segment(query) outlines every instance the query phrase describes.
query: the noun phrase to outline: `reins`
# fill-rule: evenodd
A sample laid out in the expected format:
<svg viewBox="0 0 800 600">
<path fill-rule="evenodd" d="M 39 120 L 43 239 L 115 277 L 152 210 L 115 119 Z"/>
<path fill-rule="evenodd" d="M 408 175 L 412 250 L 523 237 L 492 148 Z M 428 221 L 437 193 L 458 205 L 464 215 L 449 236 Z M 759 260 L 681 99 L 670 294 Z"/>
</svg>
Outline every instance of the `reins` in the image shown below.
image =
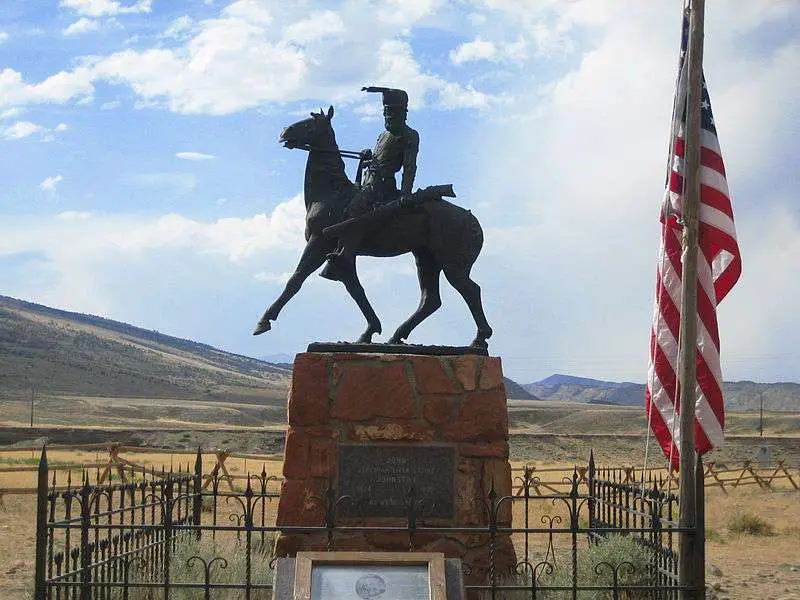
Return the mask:
<svg viewBox="0 0 800 600">
<path fill-rule="evenodd" d="M 364 158 L 364 153 L 360 151 L 344 150 L 336 148 L 335 149 L 329 148 L 323 148 L 306 144 L 302 144 L 300 145 L 293 145 L 289 148 L 305 150 L 309 152 L 311 151 L 332 153 L 337 154 L 343 158 L 362 159 Z"/>
</svg>

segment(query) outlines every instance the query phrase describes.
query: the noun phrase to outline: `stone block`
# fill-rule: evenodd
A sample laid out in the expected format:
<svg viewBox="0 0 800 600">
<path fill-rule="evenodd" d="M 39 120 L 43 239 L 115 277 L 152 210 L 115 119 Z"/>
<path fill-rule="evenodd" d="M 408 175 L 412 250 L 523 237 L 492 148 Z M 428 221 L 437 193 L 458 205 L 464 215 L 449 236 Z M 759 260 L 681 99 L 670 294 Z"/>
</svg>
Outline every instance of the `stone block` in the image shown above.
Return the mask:
<svg viewBox="0 0 800 600">
<path fill-rule="evenodd" d="M 377 417 L 404 419 L 412 419 L 415 415 L 415 399 L 402 361 L 386 364 L 373 365 L 365 364 L 347 364 L 337 388 L 331 410 L 331 418 L 347 421 L 364 421 Z"/>
<path fill-rule="evenodd" d="M 465 443 L 460 445 L 459 449 L 461 456 L 466 457 L 508 458 L 508 444 L 503 440 L 497 440 L 499 441 L 476 443 Z"/>
<path fill-rule="evenodd" d="M 482 358 L 476 355 L 464 355 L 453 359 L 451 364 L 456 378 L 459 382 L 465 391 L 474 391 L 477 386 L 477 379 L 478 367 Z"/>
<path fill-rule="evenodd" d="M 427 422 L 433 425 L 441 425 L 451 420 L 453 415 L 453 401 L 450 397 L 433 396 L 422 399 L 422 404 L 423 416 Z"/>
<path fill-rule="evenodd" d="M 409 546 L 409 535 L 404 532 L 376 532 L 365 534 L 365 538 L 372 548 L 383 551 L 407 551 Z"/>
<path fill-rule="evenodd" d="M 287 479 L 282 484 L 276 524 L 279 526 L 283 525 L 306 526 L 324 526 L 324 492 L 321 485 L 318 481 L 309 479 Z"/>
<path fill-rule="evenodd" d="M 339 435 L 338 431 L 329 428 L 317 427 L 309 428 L 291 428 L 287 431 L 285 447 L 285 457 L 283 467 L 283 475 L 288 478 L 327 477 L 335 475 L 337 452 L 335 440 Z"/>
<path fill-rule="evenodd" d="M 462 403 L 459 415 L 452 423 L 444 428 L 444 438 L 449 441 L 481 441 L 506 440 L 508 433 L 508 417 L 505 395 L 498 390 L 491 392 L 470 392 Z"/>
<path fill-rule="evenodd" d="M 480 378 L 479 387 L 482 390 L 491 390 L 499 388 L 503 385 L 501 361 L 499 357 L 487 357 L 483 359 Z"/>
<path fill-rule="evenodd" d="M 454 536 L 452 537 L 442 537 L 420 548 L 420 551 L 427 552 L 442 552 L 446 558 L 460 558 L 465 555 L 467 548 Z"/>
<path fill-rule="evenodd" d="M 322 423 L 327 420 L 329 408 L 328 360 L 326 355 L 315 353 L 303 353 L 297 355 L 294 365 L 292 382 L 289 393 L 288 402 L 288 419 L 290 425 L 306 425 Z"/>
<path fill-rule="evenodd" d="M 459 387 L 449 374 L 445 368 L 444 360 L 434 356 L 416 356 L 411 359 L 415 380 L 417 392 L 420 394 L 452 394 L 460 391 Z"/>
</svg>

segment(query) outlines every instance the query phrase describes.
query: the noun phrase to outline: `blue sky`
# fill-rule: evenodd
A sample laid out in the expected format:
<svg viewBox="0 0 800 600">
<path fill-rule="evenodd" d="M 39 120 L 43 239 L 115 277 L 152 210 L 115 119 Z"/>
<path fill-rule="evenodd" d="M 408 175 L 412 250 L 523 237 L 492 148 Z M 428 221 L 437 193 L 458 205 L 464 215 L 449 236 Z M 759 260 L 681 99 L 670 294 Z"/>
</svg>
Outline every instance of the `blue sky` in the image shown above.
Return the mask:
<svg viewBox="0 0 800 600">
<path fill-rule="evenodd" d="M 150 0 L 4 0 L 0 16 L 0 293 L 62 308 L 98 314 L 254 356 L 302 351 L 310 341 L 354 339 L 363 328 L 362 317 L 341 286 L 313 275 L 267 334 L 254 339 L 249 333 L 265 308 L 279 293 L 302 250 L 304 153 L 277 145 L 280 129 L 320 106 L 336 105 L 334 123 L 341 148 L 371 148 L 381 127 L 379 98 L 359 91 L 364 84 L 407 88 L 411 98 L 409 122 L 421 133 L 418 185 L 453 182 L 461 203 L 479 216 L 487 239 L 474 271 L 495 333 L 490 348 L 513 378 L 529 382 L 557 371 L 607 379 L 644 381 L 658 246 L 658 228 L 682 3 L 597 0 L 296 0 Z M 733 1 L 707 7 L 705 68 L 731 189 L 744 266 L 743 278 L 719 309 L 725 379 L 800 380 L 799 320 L 800 208 L 797 176 L 800 16 L 792 0 Z M 388 334 L 414 310 L 419 294 L 410 256 L 390 260 L 358 259 L 361 278 Z M 475 333 L 465 305 L 444 283 L 444 307 L 414 332 L 411 343 L 469 343 Z"/>
</svg>

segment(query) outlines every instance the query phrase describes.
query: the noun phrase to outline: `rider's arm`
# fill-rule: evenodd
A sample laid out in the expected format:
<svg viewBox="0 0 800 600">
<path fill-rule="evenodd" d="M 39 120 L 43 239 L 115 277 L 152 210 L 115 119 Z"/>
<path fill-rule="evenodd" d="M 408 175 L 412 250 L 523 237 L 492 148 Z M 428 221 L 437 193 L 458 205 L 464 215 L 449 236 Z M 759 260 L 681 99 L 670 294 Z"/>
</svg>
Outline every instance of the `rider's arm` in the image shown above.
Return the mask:
<svg viewBox="0 0 800 600">
<path fill-rule="evenodd" d="M 403 169 L 401 190 L 401 195 L 406 196 L 411 196 L 416 172 L 417 168 L 416 164 L 419 146 L 419 134 L 413 129 L 409 128 L 406 135 L 406 147 L 404 152 Z"/>
</svg>

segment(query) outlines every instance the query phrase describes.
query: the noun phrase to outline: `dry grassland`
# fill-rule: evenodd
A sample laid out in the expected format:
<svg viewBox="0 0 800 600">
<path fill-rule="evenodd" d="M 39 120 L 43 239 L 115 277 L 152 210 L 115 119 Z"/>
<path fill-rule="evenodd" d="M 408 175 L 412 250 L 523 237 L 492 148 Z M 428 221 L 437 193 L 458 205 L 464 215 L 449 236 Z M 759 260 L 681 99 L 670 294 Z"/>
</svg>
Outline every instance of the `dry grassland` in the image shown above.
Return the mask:
<svg viewBox="0 0 800 600">
<path fill-rule="evenodd" d="M 727 495 L 718 490 L 709 489 L 707 493 L 707 579 L 710 585 L 717 585 L 716 597 L 734 599 L 800 599 L 800 492 L 784 489 L 768 492 L 753 486 L 729 491 Z M 31 495 L 6 495 L 0 508 L 0 600 L 9 600 L 30 597 L 33 574 L 35 504 Z M 123 455 L 128 459 L 155 470 L 192 467 L 195 456 L 189 453 L 131 453 Z M 48 453 L 50 464 L 67 468 L 71 465 L 105 460 L 108 453 L 80 451 L 53 450 Z M 280 463 L 229 458 L 225 464 L 232 475 L 243 475 L 249 472 L 260 472 L 264 466 L 269 474 L 280 474 Z M 539 501 L 532 504 L 529 519 L 530 526 L 540 526 L 542 515 L 562 517 L 562 527 L 569 523 L 565 510 L 549 501 Z M 731 529 L 740 515 L 758 516 L 774 530 L 757 535 L 736 532 Z M 33 473 L 1 473 L 0 487 L 18 487 L 33 486 L 35 479 Z M 30 464 L 38 461 L 38 453 L 16 452 L 0 455 L 6 464 Z M 543 560 L 546 541 L 544 536 L 536 536 L 537 540 L 531 551 L 532 557 Z M 572 471 L 566 470 L 539 474 L 543 481 L 559 481 Z M 519 503 L 515 509 L 515 521 L 521 523 L 525 519 Z M 555 540 L 556 549 L 567 547 L 568 535 Z M 204 457 L 205 472 L 214 464 L 214 457 L 210 454 Z M 65 483 L 65 471 L 58 471 L 57 484 Z M 552 464 L 536 463 L 537 470 L 553 468 Z M 222 507 L 221 518 L 226 518 L 226 508 Z M 512 466 L 519 467 L 525 463 L 517 461 Z"/>
</svg>

